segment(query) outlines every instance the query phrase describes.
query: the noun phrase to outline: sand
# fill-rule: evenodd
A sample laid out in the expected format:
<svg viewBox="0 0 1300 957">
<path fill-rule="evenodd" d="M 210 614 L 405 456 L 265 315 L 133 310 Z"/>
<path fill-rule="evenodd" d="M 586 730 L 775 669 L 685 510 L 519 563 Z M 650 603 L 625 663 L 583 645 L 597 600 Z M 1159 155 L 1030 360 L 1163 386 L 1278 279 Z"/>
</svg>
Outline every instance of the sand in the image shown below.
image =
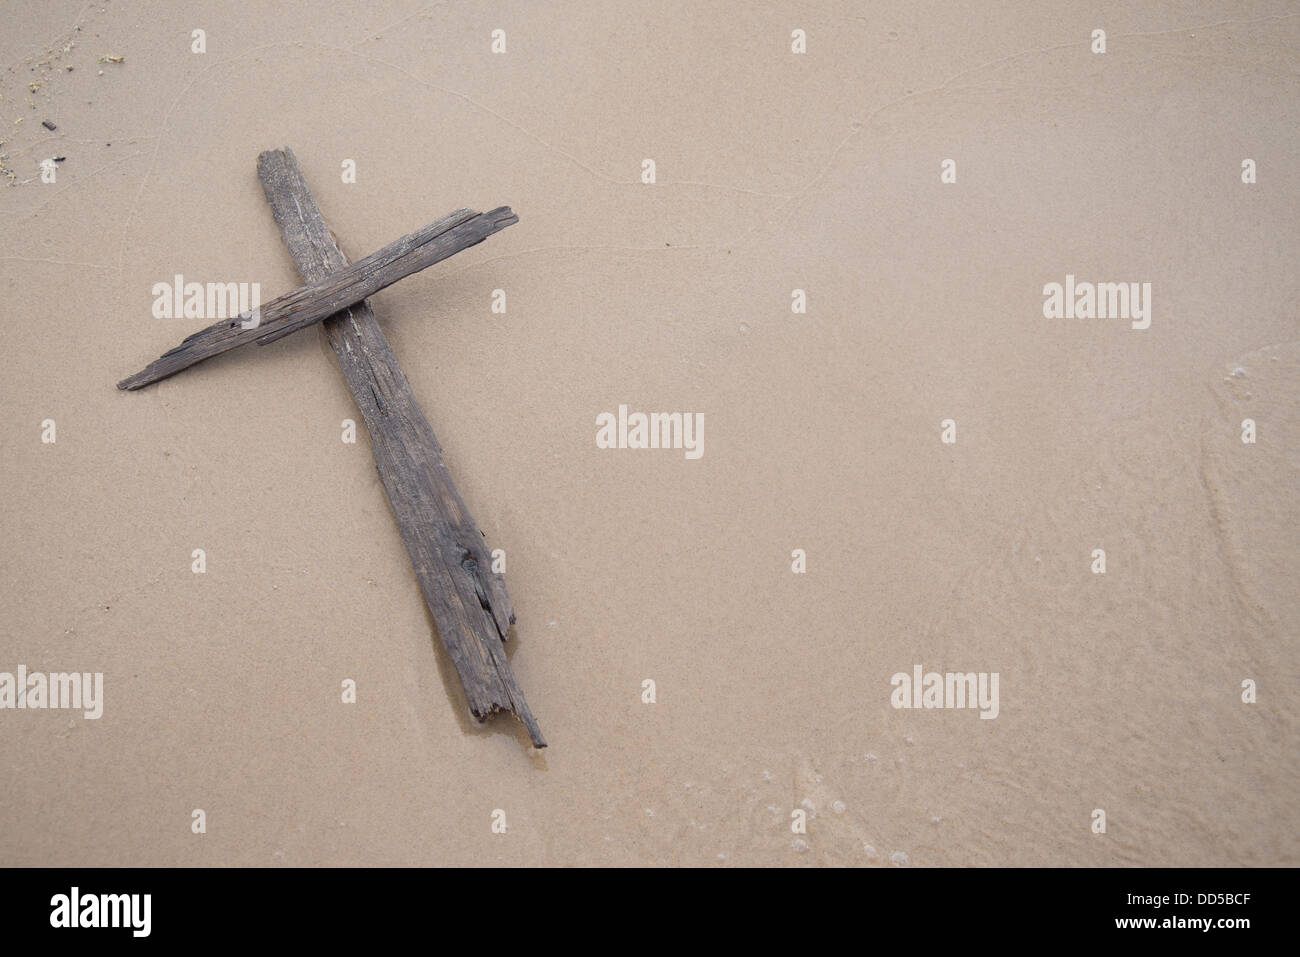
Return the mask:
<svg viewBox="0 0 1300 957">
<path fill-rule="evenodd" d="M 103 673 L 102 717 L 60 709 L 0 709 L 0 863 L 13 864 L 1293 865 L 1300 863 L 1296 683 L 1300 346 L 1297 301 L 1300 14 L 1292 3 L 995 4 L 653 5 L 227 4 L 218 9 L 57 1 L 7 4 L 0 44 L 0 154 L 16 185 L 0 185 L 0 276 L 5 368 L 0 396 L 1 671 Z M 361 429 L 355 445 L 341 441 L 343 420 L 360 416 L 317 329 L 217 358 L 138 394 L 113 385 L 206 322 L 152 316 L 155 282 L 258 282 L 266 301 L 299 285 L 255 176 L 260 150 L 292 146 L 330 226 L 355 259 L 458 207 L 513 206 L 520 224 L 371 300 L 491 548 L 504 549 L 517 622 L 510 659 L 551 747 L 533 752 L 510 717 L 476 726 L 419 592 Z M 702 413 L 704 453 L 596 447 L 598 415 L 629 411 Z M 922 671 L 999 675 L 998 710 L 894 707 L 892 677 Z M 1044 318 L 1045 285 L 1150 282 L 1150 318 Z M 41 183 L 40 160 L 57 156 L 56 182 Z"/>
</svg>

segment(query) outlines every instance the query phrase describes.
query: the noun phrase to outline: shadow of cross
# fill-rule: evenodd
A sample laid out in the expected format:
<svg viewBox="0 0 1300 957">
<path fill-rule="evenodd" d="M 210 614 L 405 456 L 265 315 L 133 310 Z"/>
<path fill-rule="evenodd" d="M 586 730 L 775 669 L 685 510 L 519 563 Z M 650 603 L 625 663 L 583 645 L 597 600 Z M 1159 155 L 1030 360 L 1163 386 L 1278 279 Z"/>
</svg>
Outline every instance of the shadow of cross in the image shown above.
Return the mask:
<svg viewBox="0 0 1300 957">
<path fill-rule="evenodd" d="M 507 206 L 484 214 L 463 208 L 350 265 L 321 216 L 291 149 L 262 152 L 258 160 L 259 177 L 277 225 L 306 285 L 253 311 L 215 324 L 191 336 L 143 370 L 117 384 L 133 391 L 210 357 L 252 341 L 263 344 L 320 321 L 370 433 L 376 465 L 427 604 L 464 689 L 471 713 L 481 722 L 497 712 L 512 712 L 519 718 L 536 748 L 547 746 L 513 674 L 503 646 L 515 617 L 502 577 L 491 572 L 492 560 L 483 536 L 453 484 L 442 458 L 441 448 L 365 298 L 388 285 L 474 245 L 519 220 Z"/>
</svg>

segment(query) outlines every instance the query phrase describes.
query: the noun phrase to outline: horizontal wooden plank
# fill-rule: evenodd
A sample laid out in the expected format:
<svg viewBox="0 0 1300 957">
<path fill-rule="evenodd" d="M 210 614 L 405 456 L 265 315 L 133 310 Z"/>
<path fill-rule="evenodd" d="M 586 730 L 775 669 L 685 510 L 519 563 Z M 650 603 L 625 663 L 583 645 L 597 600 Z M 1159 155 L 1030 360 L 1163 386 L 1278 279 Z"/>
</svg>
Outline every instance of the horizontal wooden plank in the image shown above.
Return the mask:
<svg viewBox="0 0 1300 957">
<path fill-rule="evenodd" d="M 467 209 L 458 210 L 398 240 L 362 260 L 329 273 L 318 282 L 299 288 L 260 307 L 257 326 L 244 329 L 244 323 L 254 318 L 252 311 L 214 324 L 190 336 L 142 370 L 118 382 L 118 389 L 135 390 L 174 374 L 197 363 L 253 341 L 265 344 L 322 320 L 396 282 L 472 246 L 519 220 L 507 206 L 483 214 Z"/>
</svg>

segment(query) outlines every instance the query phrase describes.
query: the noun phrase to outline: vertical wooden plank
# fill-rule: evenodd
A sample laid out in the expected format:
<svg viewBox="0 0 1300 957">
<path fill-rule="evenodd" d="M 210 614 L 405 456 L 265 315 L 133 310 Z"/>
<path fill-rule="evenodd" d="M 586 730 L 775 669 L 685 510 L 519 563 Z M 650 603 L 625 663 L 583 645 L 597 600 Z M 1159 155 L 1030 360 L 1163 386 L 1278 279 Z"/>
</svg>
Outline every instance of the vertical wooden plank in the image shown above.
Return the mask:
<svg viewBox="0 0 1300 957">
<path fill-rule="evenodd" d="M 491 572 L 491 557 L 482 534 L 450 479 L 436 438 L 367 302 L 363 301 L 326 319 L 322 327 L 371 435 L 376 465 L 425 597 L 444 644 L 457 669 L 472 713 L 481 721 L 498 711 L 512 711 L 523 723 L 535 747 L 547 746 L 510 668 L 503 644 L 515 618 L 502 577 Z M 265 151 L 258 159 L 258 173 L 277 224 L 305 282 L 317 284 L 349 264 L 322 218 L 291 150 Z"/>
</svg>

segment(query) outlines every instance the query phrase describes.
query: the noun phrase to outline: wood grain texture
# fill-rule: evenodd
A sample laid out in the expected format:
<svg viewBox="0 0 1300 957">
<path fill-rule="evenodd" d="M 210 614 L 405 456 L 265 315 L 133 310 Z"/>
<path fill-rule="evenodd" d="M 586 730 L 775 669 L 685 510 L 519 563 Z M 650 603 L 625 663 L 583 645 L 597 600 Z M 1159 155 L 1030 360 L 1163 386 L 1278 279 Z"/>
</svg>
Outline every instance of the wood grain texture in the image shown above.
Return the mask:
<svg viewBox="0 0 1300 957">
<path fill-rule="evenodd" d="M 268 343 L 325 318 L 402 279 L 478 243 L 519 220 L 507 206 L 483 214 L 467 209 L 458 210 L 400 239 L 360 261 L 322 276 L 319 280 L 260 306 L 258 326 L 244 329 L 243 322 L 252 318 L 252 311 L 220 321 L 192 335 L 145 368 L 118 383 L 118 389 L 135 390 L 169 376 L 203 360 L 251 342 Z"/>
<path fill-rule="evenodd" d="M 439 444 L 367 302 L 361 301 L 327 318 L 322 327 L 370 433 L 376 465 L 429 608 L 443 642 L 459 674 L 472 714 L 481 721 L 496 712 L 509 711 L 519 716 L 536 748 L 547 746 L 511 670 L 503 643 L 515 618 L 502 576 L 491 572 L 491 556 L 483 536 L 448 474 Z M 291 150 L 265 151 L 258 159 L 258 173 L 276 222 L 305 282 L 320 283 L 348 268 L 348 262 L 322 218 Z"/>
</svg>

